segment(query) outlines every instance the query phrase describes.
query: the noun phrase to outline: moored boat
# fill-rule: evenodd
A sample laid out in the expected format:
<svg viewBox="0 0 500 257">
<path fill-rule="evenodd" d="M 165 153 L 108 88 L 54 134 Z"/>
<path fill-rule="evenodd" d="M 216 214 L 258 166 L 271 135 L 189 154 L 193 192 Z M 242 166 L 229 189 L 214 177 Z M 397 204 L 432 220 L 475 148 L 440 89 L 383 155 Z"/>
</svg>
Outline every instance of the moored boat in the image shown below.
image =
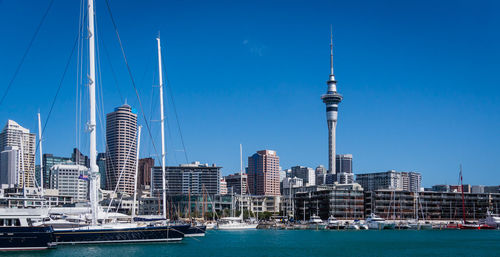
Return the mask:
<svg viewBox="0 0 500 257">
<path fill-rule="evenodd" d="M 395 223 L 389 223 L 385 221 L 386 220 L 373 213 L 366 219 L 366 223 L 369 229 L 383 230 L 386 229 L 394 229 L 395 227 Z"/>
<path fill-rule="evenodd" d="M 34 226 L 33 221 L 44 218 L 44 209 L 14 209 L 4 208 L 0 210 L 0 251 L 40 250 L 57 247 L 54 242 L 53 230 L 51 226 L 41 225 L 43 226 Z"/>
<path fill-rule="evenodd" d="M 113 243 L 129 243 L 152 242 L 169 242 L 182 240 L 191 225 L 161 225 L 157 226 L 147 225 L 141 225 L 137 223 L 118 223 L 116 224 L 107 224 L 68 229 L 58 229 L 53 232 L 57 244 L 90 244 Z"/>
</svg>

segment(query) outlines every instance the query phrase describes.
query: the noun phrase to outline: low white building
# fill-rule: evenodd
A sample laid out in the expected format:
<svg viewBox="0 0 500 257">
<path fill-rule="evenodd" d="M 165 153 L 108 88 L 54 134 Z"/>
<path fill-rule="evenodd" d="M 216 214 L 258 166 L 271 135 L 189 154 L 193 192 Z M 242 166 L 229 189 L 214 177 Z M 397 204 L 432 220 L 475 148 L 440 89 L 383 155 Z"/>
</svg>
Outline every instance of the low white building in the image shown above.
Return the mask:
<svg viewBox="0 0 500 257">
<path fill-rule="evenodd" d="M 53 182 L 53 188 L 58 190 L 60 196 L 68 196 L 73 197 L 75 202 L 82 202 L 87 201 L 88 197 L 88 168 L 84 166 L 80 165 L 72 164 L 56 164 L 51 169 L 51 178 Z"/>
</svg>

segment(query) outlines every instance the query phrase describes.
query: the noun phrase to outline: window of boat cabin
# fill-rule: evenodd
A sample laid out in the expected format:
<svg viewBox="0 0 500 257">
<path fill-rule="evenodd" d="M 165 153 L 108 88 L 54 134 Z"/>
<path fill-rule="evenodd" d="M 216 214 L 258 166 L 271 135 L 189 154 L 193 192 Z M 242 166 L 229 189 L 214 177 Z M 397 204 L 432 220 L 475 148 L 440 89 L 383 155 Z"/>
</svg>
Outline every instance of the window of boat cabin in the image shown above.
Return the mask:
<svg viewBox="0 0 500 257">
<path fill-rule="evenodd" d="M 21 224 L 20 225 L 20 220 L 18 219 L 0 219 L 0 226 L 20 226 Z"/>
</svg>

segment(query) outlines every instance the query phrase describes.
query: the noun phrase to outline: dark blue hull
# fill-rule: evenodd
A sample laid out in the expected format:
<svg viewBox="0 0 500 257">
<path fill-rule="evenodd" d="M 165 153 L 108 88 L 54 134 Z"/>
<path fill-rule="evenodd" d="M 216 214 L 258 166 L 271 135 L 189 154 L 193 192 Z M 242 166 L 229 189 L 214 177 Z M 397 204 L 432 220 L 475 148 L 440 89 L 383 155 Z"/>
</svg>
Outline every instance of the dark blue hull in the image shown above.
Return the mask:
<svg viewBox="0 0 500 257">
<path fill-rule="evenodd" d="M 139 243 L 162 242 L 180 241 L 185 235 L 180 231 L 186 229 L 185 226 L 156 226 L 154 227 L 124 228 L 122 229 L 103 229 L 83 228 L 71 230 L 58 230 L 54 231 L 54 236 L 57 244 L 92 244 L 115 243 Z"/>
<path fill-rule="evenodd" d="M 55 247 L 52 227 L 48 226 L 43 226 L 41 227 L 0 227 L 0 251 L 6 251 L 29 250 L 41 250 Z"/>
<path fill-rule="evenodd" d="M 193 237 L 204 236 L 206 231 L 206 226 L 202 225 L 198 225 L 200 226 L 190 226 L 186 232 L 185 235 L 185 237 Z"/>
</svg>

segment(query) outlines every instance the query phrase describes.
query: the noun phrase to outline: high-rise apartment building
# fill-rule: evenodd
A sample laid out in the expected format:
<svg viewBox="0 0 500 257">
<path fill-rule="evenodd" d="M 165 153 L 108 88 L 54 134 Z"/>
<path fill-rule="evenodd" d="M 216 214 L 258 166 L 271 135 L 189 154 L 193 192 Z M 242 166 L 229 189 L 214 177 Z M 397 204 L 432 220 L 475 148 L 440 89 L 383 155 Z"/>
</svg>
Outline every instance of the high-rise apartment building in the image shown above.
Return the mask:
<svg viewBox="0 0 500 257">
<path fill-rule="evenodd" d="M 15 150 L 7 147 L 17 147 L 18 160 L 17 168 L 8 165 L 12 163 L 13 159 L 5 160 L 8 164 L 6 165 L 0 165 L 0 167 L 5 167 L 6 169 L 0 170 L 0 174 L 4 174 L 7 173 L 13 169 L 17 169 L 17 173 L 15 180 L 15 184 L 19 186 L 34 187 L 36 186 L 35 180 L 35 157 L 36 135 L 32 133 L 27 129 L 20 126 L 19 124 L 12 120 L 8 120 L 7 123 L 0 134 L 0 152 L 10 149 L 9 151 Z M 12 151 L 11 155 L 15 153 Z M 1 159 L 0 162 L 4 162 Z"/>
<path fill-rule="evenodd" d="M 139 160 L 138 184 L 138 188 L 142 188 L 139 186 L 150 186 L 151 184 L 151 173 L 155 162 L 153 158 L 144 158 Z"/>
<path fill-rule="evenodd" d="M 248 175 L 244 173 L 241 176 L 239 172 L 238 173 L 232 174 L 224 177 L 225 180 L 227 184 L 228 193 L 232 193 L 240 195 L 243 191 L 243 194 L 247 194 L 249 193 L 247 187 L 248 179 Z M 243 186 L 243 190 L 242 192 L 242 188 Z"/>
<path fill-rule="evenodd" d="M 20 174 L 19 169 L 20 165 L 19 156 L 20 158 L 19 148 L 15 146 L 6 146 L 0 154 L 0 184 L 7 184 L 12 186 L 18 184 L 18 177 Z"/>
<path fill-rule="evenodd" d="M 397 172 L 394 170 L 389 170 L 391 171 L 375 173 L 359 174 L 356 175 L 356 182 L 362 186 L 365 191 L 372 191 L 384 189 L 393 190 L 400 190 L 413 192 L 417 192 L 420 190 L 421 180 L 422 178 L 420 173 L 412 172 Z"/>
<path fill-rule="evenodd" d="M 248 158 L 248 185 L 250 194 L 255 195 L 280 195 L 279 168 L 279 157 L 277 156 L 275 151 L 269 150 L 262 150 L 253 155 Z"/>
<path fill-rule="evenodd" d="M 134 191 L 134 177 L 136 169 L 137 133 L 137 116 L 136 111 L 126 104 L 125 105 L 115 108 L 114 112 L 108 113 L 106 117 L 106 143 L 107 147 L 106 162 L 106 188 L 109 190 L 115 190 L 116 187 L 118 192 L 123 192 L 132 195 Z"/>
<path fill-rule="evenodd" d="M 220 169 L 222 168 L 215 165 L 201 164 L 198 162 L 194 162 L 190 164 L 182 164 L 178 166 L 173 166 L 165 167 L 166 191 L 166 195 L 201 195 L 205 194 L 210 195 L 215 195 L 220 193 Z M 154 195 L 161 195 L 162 189 L 162 167 L 153 167 L 153 183 L 152 187 Z"/>
<path fill-rule="evenodd" d="M 291 176 L 292 178 L 296 177 L 302 179 L 304 185 L 308 186 L 312 186 L 316 185 L 316 177 L 315 170 L 311 168 L 302 166 L 295 166 L 291 168 Z"/>
<path fill-rule="evenodd" d="M 221 178 L 220 181 L 220 195 L 227 195 L 228 193 L 227 183 L 224 178 Z"/>
</svg>

